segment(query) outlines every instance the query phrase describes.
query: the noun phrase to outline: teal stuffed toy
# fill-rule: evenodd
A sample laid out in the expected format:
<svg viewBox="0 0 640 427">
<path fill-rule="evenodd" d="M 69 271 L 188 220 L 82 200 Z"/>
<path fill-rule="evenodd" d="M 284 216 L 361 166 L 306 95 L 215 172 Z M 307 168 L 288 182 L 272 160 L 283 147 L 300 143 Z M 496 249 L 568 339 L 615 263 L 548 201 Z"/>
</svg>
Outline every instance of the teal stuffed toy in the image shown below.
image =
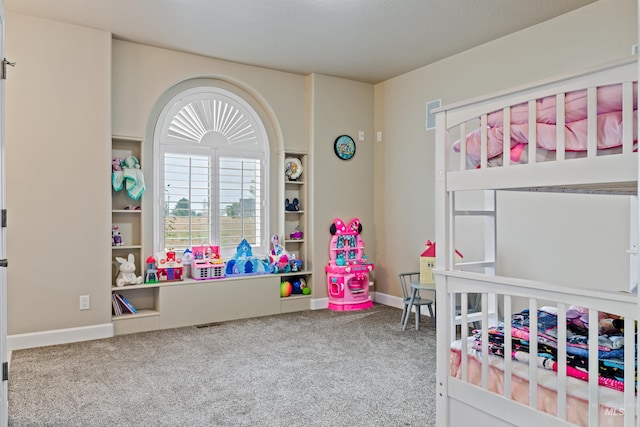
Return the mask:
<svg viewBox="0 0 640 427">
<path fill-rule="evenodd" d="M 129 197 L 135 200 L 139 200 L 142 196 L 146 187 L 144 181 L 144 177 L 141 169 L 139 160 L 134 156 L 130 156 L 121 161 L 121 170 L 114 169 L 112 173 L 112 184 L 114 191 L 120 191 L 124 186 Z"/>
</svg>

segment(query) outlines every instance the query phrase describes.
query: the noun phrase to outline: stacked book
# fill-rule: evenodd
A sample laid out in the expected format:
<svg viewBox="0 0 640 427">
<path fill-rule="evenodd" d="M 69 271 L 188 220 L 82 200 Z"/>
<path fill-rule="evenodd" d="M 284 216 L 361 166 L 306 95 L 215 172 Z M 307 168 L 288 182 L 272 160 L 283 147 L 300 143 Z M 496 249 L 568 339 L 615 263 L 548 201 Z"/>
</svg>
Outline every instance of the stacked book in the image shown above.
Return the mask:
<svg viewBox="0 0 640 427">
<path fill-rule="evenodd" d="M 113 292 L 112 297 L 113 315 L 120 316 L 124 314 L 133 314 L 137 313 L 137 309 L 121 294 Z"/>
</svg>

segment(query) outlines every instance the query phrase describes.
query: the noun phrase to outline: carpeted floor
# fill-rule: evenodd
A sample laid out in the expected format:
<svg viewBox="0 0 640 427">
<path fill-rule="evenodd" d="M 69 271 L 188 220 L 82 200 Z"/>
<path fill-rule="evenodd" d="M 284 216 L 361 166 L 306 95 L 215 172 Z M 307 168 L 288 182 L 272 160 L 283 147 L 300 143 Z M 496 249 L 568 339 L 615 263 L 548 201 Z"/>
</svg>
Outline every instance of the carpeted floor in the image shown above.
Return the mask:
<svg viewBox="0 0 640 427">
<path fill-rule="evenodd" d="M 431 426 L 435 425 L 435 330 L 430 319 L 424 320 L 418 332 L 412 326 L 403 332 L 399 323 L 401 310 L 376 304 L 372 309 L 352 312 L 312 311 L 234 321 L 200 327 L 192 327 L 120 336 L 108 339 L 17 351 L 13 351 L 9 379 L 9 426 Z"/>
</svg>

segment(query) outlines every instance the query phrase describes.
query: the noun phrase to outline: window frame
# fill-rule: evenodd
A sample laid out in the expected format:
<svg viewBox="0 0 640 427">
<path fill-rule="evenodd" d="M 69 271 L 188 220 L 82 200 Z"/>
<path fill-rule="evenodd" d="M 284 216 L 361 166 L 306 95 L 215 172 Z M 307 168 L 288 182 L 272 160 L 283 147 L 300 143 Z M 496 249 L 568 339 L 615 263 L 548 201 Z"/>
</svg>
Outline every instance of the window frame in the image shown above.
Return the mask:
<svg viewBox="0 0 640 427">
<path fill-rule="evenodd" d="M 179 154 L 206 155 L 211 156 L 211 170 L 215 172 L 210 183 L 209 215 L 213 230 L 212 235 L 218 237 L 218 242 L 208 242 L 214 245 L 220 245 L 220 233 L 219 190 L 220 186 L 218 165 L 220 157 L 245 158 L 260 160 L 261 178 L 260 211 L 261 215 L 259 223 L 260 236 L 256 244 L 251 244 L 255 256 L 264 256 L 268 251 L 270 237 L 268 233 L 270 205 L 269 168 L 270 161 L 269 138 L 262 120 L 257 112 L 241 95 L 214 85 L 200 85 L 180 91 L 166 103 L 158 117 L 153 135 L 154 171 L 154 188 L 153 195 L 155 207 L 153 217 L 153 241 L 154 253 L 165 250 L 165 238 L 164 156 L 167 152 Z M 187 105 L 198 99 L 227 101 L 245 115 L 252 125 L 256 136 L 256 144 L 245 140 L 231 144 L 228 138 L 221 138 L 220 133 L 209 139 L 206 134 L 216 134 L 210 130 L 203 133 L 198 141 L 181 140 L 168 135 L 169 126 L 178 112 Z M 221 257 L 228 258 L 234 254 L 238 242 L 232 247 L 221 248 Z"/>
</svg>

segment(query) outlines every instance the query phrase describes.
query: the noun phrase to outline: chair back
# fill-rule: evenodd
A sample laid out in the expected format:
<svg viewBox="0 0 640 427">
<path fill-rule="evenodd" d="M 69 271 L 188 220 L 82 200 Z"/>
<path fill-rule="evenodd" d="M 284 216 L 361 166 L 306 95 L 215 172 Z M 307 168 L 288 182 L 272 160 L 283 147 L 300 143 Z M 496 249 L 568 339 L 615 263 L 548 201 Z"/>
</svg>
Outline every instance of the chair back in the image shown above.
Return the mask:
<svg viewBox="0 0 640 427">
<path fill-rule="evenodd" d="M 471 313 L 476 313 L 481 312 L 482 306 L 482 295 L 483 294 L 479 293 L 468 294 L 468 312 Z"/>
<path fill-rule="evenodd" d="M 482 293 L 469 293 L 467 299 L 467 312 L 468 314 L 481 312 L 482 306 Z M 457 295 L 456 308 L 456 315 L 461 315 L 461 308 L 460 295 Z"/>
<path fill-rule="evenodd" d="M 420 278 L 420 272 L 406 272 L 404 273 L 399 273 L 399 277 L 403 298 L 403 299 L 410 298 L 411 292 L 410 283 L 415 282 L 419 282 Z"/>
</svg>

